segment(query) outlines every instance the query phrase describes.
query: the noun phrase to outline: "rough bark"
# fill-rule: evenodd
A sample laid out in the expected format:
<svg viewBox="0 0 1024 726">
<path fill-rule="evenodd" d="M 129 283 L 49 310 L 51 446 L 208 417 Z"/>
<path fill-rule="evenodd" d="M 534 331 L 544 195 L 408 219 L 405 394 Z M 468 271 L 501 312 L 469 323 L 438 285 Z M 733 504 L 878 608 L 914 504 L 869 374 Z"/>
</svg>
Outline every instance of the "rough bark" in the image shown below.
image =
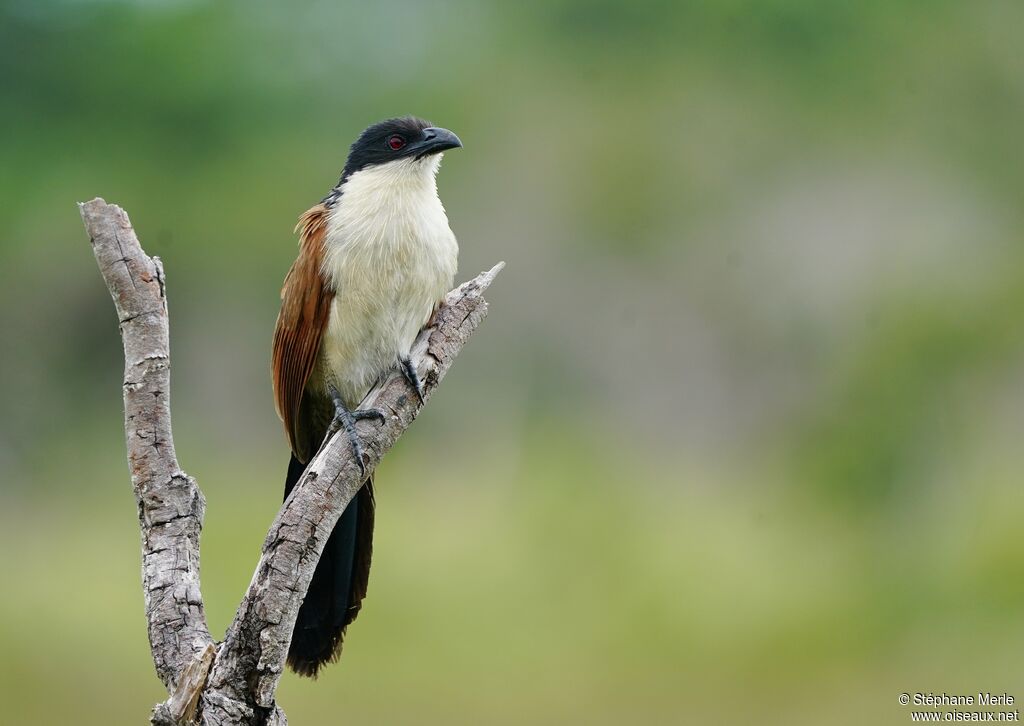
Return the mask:
<svg viewBox="0 0 1024 726">
<path fill-rule="evenodd" d="M 81 211 L 100 270 L 111 294 L 119 320 L 125 360 L 123 391 L 128 459 L 142 535 L 142 577 L 149 636 L 157 674 L 168 689 L 174 687 L 183 668 L 213 642 L 206 623 L 200 589 L 199 566 L 199 538 L 206 502 L 194 479 L 187 475 L 177 463 L 171 431 L 169 336 L 165 286 L 161 261 L 144 254 L 125 212 L 98 199 L 81 206 Z"/>
<path fill-rule="evenodd" d="M 398 371 L 374 387 L 362 406 L 381 408 L 386 414 L 385 421 L 362 420 L 356 425 L 365 451 L 362 468 L 355 460 L 347 436 L 336 436 L 324 444 L 270 527 L 255 574 L 223 642 L 215 645 L 205 620 L 199 578 L 199 537 L 206 503 L 197 483 L 178 466 L 171 435 L 169 380 L 170 363 L 166 287 L 160 259 L 146 256 L 124 211 L 97 198 L 79 206 L 96 258 L 117 309 L 125 355 L 124 395 L 126 440 L 133 487 L 138 503 L 143 552 L 143 583 L 150 644 L 158 675 L 170 693 L 169 699 L 153 709 L 153 724 L 200 722 L 206 724 L 286 724 L 286 718 L 274 699 L 297 613 L 326 540 L 348 502 L 380 460 L 417 415 L 423 404 Z M 419 335 L 411 355 L 425 387 L 425 403 L 488 310 L 483 293 L 502 267 L 503 262 L 449 293 L 434 319 Z"/>
</svg>

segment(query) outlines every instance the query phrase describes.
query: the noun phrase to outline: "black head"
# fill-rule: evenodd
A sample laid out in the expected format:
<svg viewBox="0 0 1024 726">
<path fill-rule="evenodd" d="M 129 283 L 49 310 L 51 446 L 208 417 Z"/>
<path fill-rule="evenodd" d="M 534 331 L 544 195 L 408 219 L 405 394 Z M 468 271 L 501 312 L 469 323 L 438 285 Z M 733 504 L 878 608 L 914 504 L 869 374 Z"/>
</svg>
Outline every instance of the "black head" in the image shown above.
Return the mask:
<svg viewBox="0 0 1024 726">
<path fill-rule="evenodd" d="M 339 184 L 356 172 L 369 166 L 407 158 L 419 159 L 445 150 L 462 146 L 460 139 L 451 131 L 433 126 L 428 122 L 415 117 L 403 117 L 384 120 L 365 129 L 351 146 L 348 158 Z"/>
</svg>

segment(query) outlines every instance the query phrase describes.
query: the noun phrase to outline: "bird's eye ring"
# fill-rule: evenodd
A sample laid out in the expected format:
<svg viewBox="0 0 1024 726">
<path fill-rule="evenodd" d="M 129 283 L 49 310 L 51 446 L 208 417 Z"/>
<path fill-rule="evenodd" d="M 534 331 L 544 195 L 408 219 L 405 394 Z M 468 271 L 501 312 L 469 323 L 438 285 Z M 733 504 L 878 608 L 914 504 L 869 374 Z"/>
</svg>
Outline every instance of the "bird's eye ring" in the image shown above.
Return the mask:
<svg viewBox="0 0 1024 726">
<path fill-rule="evenodd" d="M 396 134 L 388 137 L 387 143 L 390 149 L 396 151 L 402 149 L 406 145 L 406 141 L 404 137 L 400 135 Z"/>
</svg>

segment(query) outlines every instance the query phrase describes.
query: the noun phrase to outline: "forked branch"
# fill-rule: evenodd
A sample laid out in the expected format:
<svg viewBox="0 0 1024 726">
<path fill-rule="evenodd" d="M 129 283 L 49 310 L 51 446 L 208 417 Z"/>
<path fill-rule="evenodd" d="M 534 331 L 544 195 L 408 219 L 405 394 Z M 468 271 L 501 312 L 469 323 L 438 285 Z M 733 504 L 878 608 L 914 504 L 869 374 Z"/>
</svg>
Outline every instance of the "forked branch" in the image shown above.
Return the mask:
<svg viewBox="0 0 1024 726">
<path fill-rule="evenodd" d="M 335 436 L 321 448 L 270 527 L 254 577 L 223 642 L 214 644 L 205 619 L 199 577 L 199 537 L 206 503 L 197 483 L 178 466 L 171 435 L 169 330 L 165 279 L 160 259 L 146 256 L 124 211 L 97 198 L 79 206 L 96 258 L 117 310 L 125 356 L 124 392 L 126 441 L 133 488 L 138 502 L 143 551 L 143 583 L 150 644 L 157 672 L 171 697 L 154 710 L 152 723 L 283 724 L 287 721 L 274 699 L 298 610 L 331 530 L 364 480 L 417 415 L 422 404 L 398 371 L 372 389 L 363 406 L 377 406 L 388 414 L 384 422 L 362 421 L 357 425 L 365 453 L 362 467 L 355 461 L 347 437 Z M 428 399 L 488 310 L 483 293 L 503 266 L 499 264 L 449 293 L 434 319 L 419 335 L 412 354 Z"/>
</svg>

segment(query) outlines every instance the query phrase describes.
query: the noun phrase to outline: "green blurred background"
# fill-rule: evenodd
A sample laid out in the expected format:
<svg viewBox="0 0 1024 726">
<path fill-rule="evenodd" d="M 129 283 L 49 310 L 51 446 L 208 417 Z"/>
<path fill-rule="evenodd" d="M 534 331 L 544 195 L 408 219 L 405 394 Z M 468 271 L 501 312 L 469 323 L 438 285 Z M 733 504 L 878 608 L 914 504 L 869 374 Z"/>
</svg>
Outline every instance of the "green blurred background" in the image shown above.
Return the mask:
<svg viewBox="0 0 1024 726">
<path fill-rule="evenodd" d="M 411 112 L 459 132 L 466 149 L 448 153 L 438 183 L 461 247 L 460 280 L 503 259 L 509 264 L 489 295 L 491 313 L 435 399 L 379 469 L 375 563 L 369 598 L 339 662 L 314 683 L 286 675 L 278 695 L 293 724 L 818 724 L 909 723 L 899 693 L 1005 691 L 1024 699 L 1024 244 L 1024 100 L 1023 5 L 1018 2 L 823 2 L 819 0 L 426 2 L 204 2 L 200 0 L 0 1 L 0 562 L 0 696 L 7 724 L 140 724 L 162 695 L 145 642 L 136 516 L 123 453 L 118 328 L 74 204 L 99 195 L 128 209 L 147 251 L 165 259 L 172 319 L 175 429 L 181 464 L 198 479 L 209 501 L 203 540 L 203 587 L 212 630 L 222 633 L 249 581 L 263 536 L 279 504 L 288 451 L 270 396 L 269 349 L 281 281 L 296 251 L 293 221 L 335 183 L 349 143 L 368 123 Z"/>
</svg>

